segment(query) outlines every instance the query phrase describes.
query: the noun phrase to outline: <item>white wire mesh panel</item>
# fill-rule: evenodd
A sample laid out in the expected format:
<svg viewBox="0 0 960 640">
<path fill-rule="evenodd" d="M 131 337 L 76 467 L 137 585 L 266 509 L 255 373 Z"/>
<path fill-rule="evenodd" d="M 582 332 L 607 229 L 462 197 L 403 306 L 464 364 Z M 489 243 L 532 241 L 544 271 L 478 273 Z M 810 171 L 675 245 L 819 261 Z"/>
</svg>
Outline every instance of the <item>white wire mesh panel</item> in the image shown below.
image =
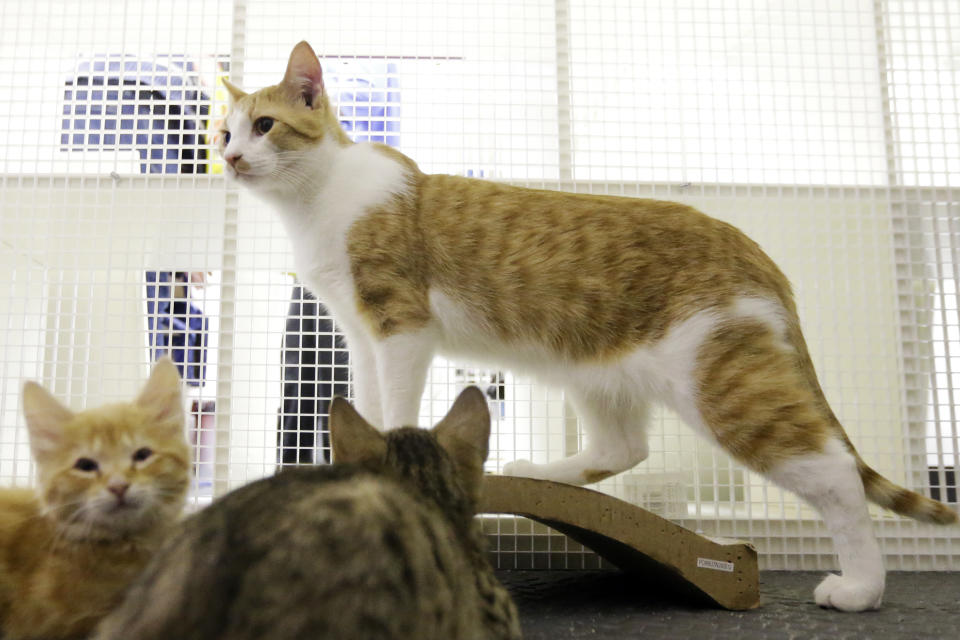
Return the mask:
<svg viewBox="0 0 960 640">
<path fill-rule="evenodd" d="M 0 7 L 0 135 L 5 143 L 0 158 L 0 254 L 6 276 L 0 310 L 5 326 L 0 342 L 3 367 L 0 474 L 6 482 L 29 483 L 32 472 L 17 399 L 23 379 L 39 379 L 71 405 L 81 407 L 132 398 L 148 374 L 152 351 L 171 350 L 182 336 L 174 327 L 177 322 L 198 323 L 192 343 L 179 350 L 190 401 L 199 477 L 213 477 L 209 465 L 201 472 L 199 461 L 212 458 L 212 413 L 215 403 L 219 329 L 217 277 L 223 267 L 226 196 L 220 180 L 210 180 L 217 167 L 208 153 L 206 136 L 211 110 L 218 108 L 216 84 L 231 47 L 231 2 L 205 1 L 157 4 L 148 2 L 4 2 Z M 170 281 L 191 275 L 209 281 L 205 288 Z"/>
<path fill-rule="evenodd" d="M 322 58 L 326 83 L 350 136 L 395 145 L 427 171 L 457 173 L 529 186 L 682 200 L 742 228 L 769 252 L 794 283 L 805 332 L 827 397 L 865 459 L 892 480 L 956 503 L 958 455 L 955 394 L 960 382 L 960 320 L 957 309 L 958 266 L 960 11 L 956 3 L 879 0 L 752 2 L 580 0 L 302 2 L 290 0 L 210 0 L 166 3 L 41 1 L 0 3 L 0 181 L 0 254 L 7 277 L 1 285 L 0 481 L 28 485 L 33 475 L 17 397 L 23 379 L 39 379 L 76 407 L 132 397 L 159 350 L 174 351 L 188 380 L 197 503 L 287 465 L 327 461 L 326 402 L 333 393 L 349 394 L 349 357 L 326 310 L 298 285 L 287 238 L 269 206 L 223 182 L 209 136 L 227 107 L 223 76 L 251 91 L 280 80 L 292 45 L 306 37 Z M 825 568 L 833 565 L 832 543 L 813 512 L 696 437 L 667 411 L 654 416 L 649 460 L 597 487 L 709 534 L 741 536 L 757 544 L 767 568 Z M 464 385 L 477 384 L 488 393 L 494 421 L 489 471 L 521 456 L 541 463 L 577 452 L 584 442 L 564 393 L 510 371 L 437 358 L 430 372 L 419 421 L 435 424 Z M 598 559 L 562 536 L 523 519 L 485 517 L 504 566 L 598 567 Z M 919 525 L 873 510 L 890 567 L 960 569 L 960 540 L 955 532 Z"/>
<path fill-rule="evenodd" d="M 706 0 L 681 0 L 677 2 L 635 2 L 628 0 L 605 2 L 601 12 L 591 0 L 570 0 L 571 84 L 575 177 L 593 180 L 634 181 L 797 183 L 874 185 L 885 182 L 885 158 L 882 114 L 876 109 L 879 93 L 872 0 L 848 2 L 749 2 L 719 3 Z"/>
</svg>

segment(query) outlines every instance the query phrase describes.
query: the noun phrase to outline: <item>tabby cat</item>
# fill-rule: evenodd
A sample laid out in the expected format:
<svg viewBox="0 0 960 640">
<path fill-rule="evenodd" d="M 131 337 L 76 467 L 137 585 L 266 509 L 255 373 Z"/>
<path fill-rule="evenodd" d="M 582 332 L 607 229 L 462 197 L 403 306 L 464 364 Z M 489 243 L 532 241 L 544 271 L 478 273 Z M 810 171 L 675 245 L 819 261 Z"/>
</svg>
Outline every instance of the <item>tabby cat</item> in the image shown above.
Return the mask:
<svg viewBox="0 0 960 640">
<path fill-rule="evenodd" d="M 156 363 L 147 383 L 134 402 L 72 412 L 36 383 L 28 382 L 23 389 L 23 406 L 38 472 L 38 489 L 0 489 L 0 626 L 4 640 L 85 638 L 103 616 L 119 603 L 123 593 L 171 530 L 182 510 L 189 481 L 189 452 L 184 435 L 184 417 L 177 369 L 168 358 Z"/>
<path fill-rule="evenodd" d="M 587 446 L 574 456 L 544 464 L 516 460 L 503 472 L 583 485 L 625 471 L 647 458 L 647 415 L 652 401 L 664 404 L 744 464 L 804 498 L 820 512 L 833 536 L 843 575 L 829 575 L 814 592 L 819 605 L 854 611 L 878 607 L 884 590 L 885 572 L 866 506 L 866 498 L 906 516 L 938 523 L 955 523 L 958 515 L 943 505 L 895 485 L 875 472 L 859 457 L 822 393 L 803 337 L 788 280 L 758 245 L 735 228 L 680 203 L 533 190 L 456 176 L 423 174 L 412 160 L 383 145 L 349 141 L 324 90 L 321 65 L 308 43 L 294 47 L 282 82 L 249 95 L 228 83 L 233 102 L 218 140 L 231 177 L 274 203 L 293 243 L 297 272 L 343 327 L 354 364 L 358 409 L 370 421 L 390 428 L 416 421 L 428 367 L 436 353 L 489 362 L 531 374 L 566 390 L 584 424 Z"/>
<path fill-rule="evenodd" d="M 495 577 L 485 555 L 479 526 L 474 520 L 489 435 L 489 415 L 482 392 L 471 387 L 462 393 L 446 417 L 432 430 L 407 427 L 381 434 L 339 397 L 330 407 L 330 427 L 336 465 L 292 468 L 234 491 L 186 521 L 182 531 L 164 547 L 130 591 L 123 605 L 103 622 L 97 640 L 215 640 L 296 640 L 320 638 L 343 640 L 468 640 L 520 638 L 519 622 L 512 600 Z"/>
</svg>

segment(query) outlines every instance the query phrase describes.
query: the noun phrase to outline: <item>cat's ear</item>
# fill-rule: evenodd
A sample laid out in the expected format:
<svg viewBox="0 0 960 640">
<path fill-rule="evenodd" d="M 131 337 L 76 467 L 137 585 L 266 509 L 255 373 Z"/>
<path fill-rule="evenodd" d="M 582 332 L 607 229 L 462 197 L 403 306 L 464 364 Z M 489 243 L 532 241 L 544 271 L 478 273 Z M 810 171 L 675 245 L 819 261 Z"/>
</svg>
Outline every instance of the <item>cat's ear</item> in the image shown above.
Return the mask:
<svg viewBox="0 0 960 640">
<path fill-rule="evenodd" d="M 321 103 L 320 99 L 324 92 L 321 63 L 307 41 L 302 41 L 296 45 L 291 53 L 285 75 L 281 84 L 288 98 L 295 102 L 302 102 L 312 109 L 316 109 Z"/>
<path fill-rule="evenodd" d="M 368 462 L 381 463 L 385 460 L 387 447 L 385 437 L 365 420 L 348 401 L 341 397 L 335 397 L 331 403 L 329 411 L 329 426 L 334 462 L 341 463 L 364 463 Z"/>
<path fill-rule="evenodd" d="M 147 411 L 151 419 L 159 426 L 166 426 L 178 433 L 182 431 L 185 419 L 179 372 L 169 356 L 165 356 L 156 362 L 147 381 L 135 402 L 139 406 Z"/>
<path fill-rule="evenodd" d="M 40 461 L 45 460 L 61 448 L 64 437 L 64 426 L 75 415 L 65 406 L 44 388 L 35 382 L 28 382 L 24 385 L 22 397 L 22 405 L 29 433 L 31 449 L 36 460 Z"/>
<path fill-rule="evenodd" d="M 460 473 L 474 499 L 478 499 L 483 473 L 483 465 L 488 455 L 490 428 L 490 415 L 485 396 L 477 387 L 471 386 L 464 390 L 458 397 L 448 413 L 434 428 L 434 432 L 440 444 L 451 456 L 459 468 Z"/>
<path fill-rule="evenodd" d="M 222 81 L 225 87 L 229 93 L 231 97 L 234 102 L 238 101 L 247 95 L 247 93 L 240 89 L 240 88 L 233 84 L 225 78 L 223 78 Z"/>
</svg>

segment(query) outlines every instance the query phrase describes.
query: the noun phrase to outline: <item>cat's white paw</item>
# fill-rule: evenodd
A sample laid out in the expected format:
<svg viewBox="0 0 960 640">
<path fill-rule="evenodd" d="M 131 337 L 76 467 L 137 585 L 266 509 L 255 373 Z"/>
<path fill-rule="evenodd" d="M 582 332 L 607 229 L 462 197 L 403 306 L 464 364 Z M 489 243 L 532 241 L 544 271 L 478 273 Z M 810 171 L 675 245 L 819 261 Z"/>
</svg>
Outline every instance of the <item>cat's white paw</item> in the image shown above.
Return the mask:
<svg viewBox="0 0 960 640">
<path fill-rule="evenodd" d="M 878 582 L 868 582 L 858 581 L 835 574 L 829 574 L 814 591 L 815 602 L 822 607 L 834 608 L 842 611 L 853 612 L 876 609 L 880 607 L 885 585 L 882 580 Z"/>
<path fill-rule="evenodd" d="M 537 471 L 538 466 L 528 460 L 521 459 L 506 464 L 503 468 L 503 475 L 509 476 L 535 478 L 539 478 Z"/>
</svg>

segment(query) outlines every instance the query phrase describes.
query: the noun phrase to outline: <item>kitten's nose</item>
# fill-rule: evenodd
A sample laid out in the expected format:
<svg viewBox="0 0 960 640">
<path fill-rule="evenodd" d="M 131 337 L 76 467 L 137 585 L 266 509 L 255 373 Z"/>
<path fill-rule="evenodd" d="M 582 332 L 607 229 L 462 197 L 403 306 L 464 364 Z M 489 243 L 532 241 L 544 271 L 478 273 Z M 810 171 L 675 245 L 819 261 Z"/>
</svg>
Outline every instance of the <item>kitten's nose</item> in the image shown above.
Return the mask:
<svg viewBox="0 0 960 640">
<path fill-rule="evenodd" d="M 242 158 L 242 153 L 231 154 L 226 156 L 226 160 L 231 166 L 235 167 L 237 162 Z"/>
<path fill-rule="evenodd" d="M 112 493 L 117 496 L 118 499 L 122 499 L 129 488 L 130 484 L 126 482 L 113 482 L 106 487 Z"/>
</svg>

